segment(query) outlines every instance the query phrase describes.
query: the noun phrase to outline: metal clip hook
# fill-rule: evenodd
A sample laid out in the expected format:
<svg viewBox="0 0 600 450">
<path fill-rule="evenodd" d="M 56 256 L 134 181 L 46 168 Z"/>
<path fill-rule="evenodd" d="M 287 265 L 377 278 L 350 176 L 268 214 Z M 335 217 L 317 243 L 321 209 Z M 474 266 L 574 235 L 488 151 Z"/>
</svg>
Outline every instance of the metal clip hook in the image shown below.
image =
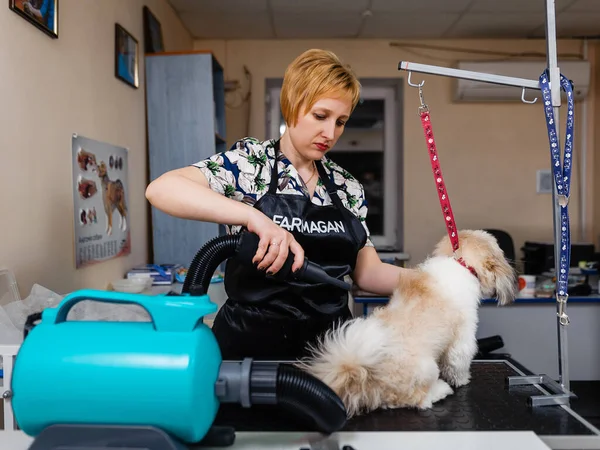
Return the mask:
<svg viewBox="0 0 600 450">
<path fill-rule="evenodd" d="M 526 100 L 525 97 L 525 86 L 524 88 L 523 86 L 522 91 L 521 99 L 523 103 L 532 104 L 536 103 L 537 102 L 537 98 L 535 98 L 532 100 Z"/>
<path fill-rule="evenodd" d="M 559 194 L 557 197 L 558 204 L 562 207 L 566 207 L 568 205 L 569 201 L 569 197 L 566 196 L 562 194 Z"/>
<path fill-rule="evenodd" d="M 570 320 L 566 312 L 566 306 L 568 297 L 568 293 L 564 295 L 557 295 L 558 307 L 557 316 L 559 317 L 559 321 L 562 326 L 566 326 L 570 324 Z"/>
<path fill-rule="evenodd" d="M 416 84 L 411 82 L 411 78 L 412 72 L 409 71 L 408 76 L 408 84 L 411 86 L 420 88 L 424 85 L 425 81 L 421 81 L 420 83 Z"/>
<path fill-rule="evenodd" d="M 420 105 L 418 109 L 418 115 L 420 115 L 424 112 L 429 112 L 428 107 L 424 101 L 423 90 L 422 86 L 418 86 L 419 92 L 419 97 Z"/>
<path fill-rule="evenodd" d="M 425 103 L 424 101 L 423 90 L 422 88 L 425 82 L 424 80 L 417 84 L 412 82 L 411 80 L 412 72 L 409 71 L 408 76 L 408 84 L 413 87 L 417 87 L 419 90 L 419 97 L 420 105 L 418 109 L 418 114 L 420 117 L 423 112 L 429 112 L 428 107 Z"/>
<path fill-rule="evenodd" d="M 411 79 L 412 72 L 409 71 L 408 78 L 408 84 L 413 87 L 417 87 L 419 91 L 419 97 L 420 105 L 418 109 L 418 115 L 420 116 L 423 112 L 427 112 L 429 107 L 425 104 L 424 99 L 423 92 L 423 88 L 422 88 L 425 82 L 424 80 L 417 84 L 412 82 Z"/>
</svg>

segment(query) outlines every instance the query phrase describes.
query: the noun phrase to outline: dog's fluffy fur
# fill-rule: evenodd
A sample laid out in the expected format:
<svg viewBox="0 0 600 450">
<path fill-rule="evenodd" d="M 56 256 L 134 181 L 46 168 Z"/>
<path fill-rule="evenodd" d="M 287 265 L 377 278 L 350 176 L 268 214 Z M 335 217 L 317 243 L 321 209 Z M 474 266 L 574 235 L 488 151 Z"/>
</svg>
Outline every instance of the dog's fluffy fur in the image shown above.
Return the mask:
<svg viewBox="0 0 600 450">
<path fill-rule="evenodd" d="M 436 402 L 453 393 L 453 388 L 469 384 L 471 362 L 477 351 L 476 331 L 478 322 L 478 307 L 482 298 L 496 297 L 500 306 L 512 302 L 516 294 L 515 274 L 493 236 L 481 230 L 467 230 L 459 232 L 460 247 L 456 255 L 476 270 L 478 278 L 456 261 L 448 237 L 440 241 L 430 257 L 416 268 L 407 270 L 400 278 L 396 289 L 386 306 L 378 308 L 366 318 L 356 318 L 330 330 L 311 349 L 311 356 L 298 362 L 298 366 L 321 380 L 335 391 L 345 404 L 349 417 L 381 408 L 415 407 L 421 409 L 429 408 Z"/>
</svg>

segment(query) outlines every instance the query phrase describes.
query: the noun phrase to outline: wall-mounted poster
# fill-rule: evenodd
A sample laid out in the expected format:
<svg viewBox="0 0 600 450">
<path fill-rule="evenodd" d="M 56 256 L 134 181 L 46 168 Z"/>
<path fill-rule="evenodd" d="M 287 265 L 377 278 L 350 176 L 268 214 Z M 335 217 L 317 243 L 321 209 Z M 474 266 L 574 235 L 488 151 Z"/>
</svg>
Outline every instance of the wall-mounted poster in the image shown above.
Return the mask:
<svg viewBox="0 0 600 450">
<path fill-rule="evenodd" d="M 115 24 L 115 76 L 132 87 L 137 89 L 139 86 L 139 48 L 138 41 L 124 28 L 120 24 Z"/>
<path fill-rule="evenodd" d="M 75 245 L 75 259 L 77 268 L 129 254 L 131 250 L 130 228 L 128 210 L 128 153 L 127 149 L 87 138 L 74 134 L 72 138 Z"/>
<path fill-rule="evenodd" d="M 156 17 L 148 7 L 144 5 L 143 9 L 144 35 L 145 53 L 156 53 L 164 51 L 164 44 L 161 24 Z"/>
<path fill-rule="evenodd" d="M 58 38 L 58 0 L 9 0 L 9 8 L 47 34 L 53 38 Z"/>
</svg>

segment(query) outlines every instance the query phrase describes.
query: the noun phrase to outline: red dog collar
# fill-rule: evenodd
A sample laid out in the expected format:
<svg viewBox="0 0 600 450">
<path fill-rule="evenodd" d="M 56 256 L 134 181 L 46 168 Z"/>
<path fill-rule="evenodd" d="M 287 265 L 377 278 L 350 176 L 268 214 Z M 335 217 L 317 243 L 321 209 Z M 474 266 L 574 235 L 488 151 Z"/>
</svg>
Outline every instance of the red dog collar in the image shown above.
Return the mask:
<svg viewBox="0 0 600 450">
<path fill-rule="evenodd" d="M 455 260 L 464 267 L 468 269 L 475 277 L 479 279 L 478 275 L 474 268 L 470 266 L 468 266 L 462 257 Z"/>
</svg>

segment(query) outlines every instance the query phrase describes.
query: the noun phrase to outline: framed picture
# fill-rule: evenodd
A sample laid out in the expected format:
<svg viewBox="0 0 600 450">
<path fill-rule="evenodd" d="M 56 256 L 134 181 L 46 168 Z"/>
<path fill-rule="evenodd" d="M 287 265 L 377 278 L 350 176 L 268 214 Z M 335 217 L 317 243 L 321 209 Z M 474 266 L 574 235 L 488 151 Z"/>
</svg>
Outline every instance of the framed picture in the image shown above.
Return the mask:
<svg viewBox="0 0 600 450">
<path fill-rule="evenodd" d="M 139 48 L 138 42 L 127 30 L 117 23 L 115 25 L 115 76 L 132 87 L 139 88 Z"/>
<path fill-rule="evenodd" d="M 59 0 L 9 0 L 9 8 L 16 13 L 53 38 L 58 38 L 58 6 Z"/>
<path fill-rule="evenodd" d="M 144 41 L 145 53 L 156 53 L 164 51 L 164 45 L 161 24 L 147 6 L 144 6 L 143 10 L 144 28 Z"/>
</svg>

